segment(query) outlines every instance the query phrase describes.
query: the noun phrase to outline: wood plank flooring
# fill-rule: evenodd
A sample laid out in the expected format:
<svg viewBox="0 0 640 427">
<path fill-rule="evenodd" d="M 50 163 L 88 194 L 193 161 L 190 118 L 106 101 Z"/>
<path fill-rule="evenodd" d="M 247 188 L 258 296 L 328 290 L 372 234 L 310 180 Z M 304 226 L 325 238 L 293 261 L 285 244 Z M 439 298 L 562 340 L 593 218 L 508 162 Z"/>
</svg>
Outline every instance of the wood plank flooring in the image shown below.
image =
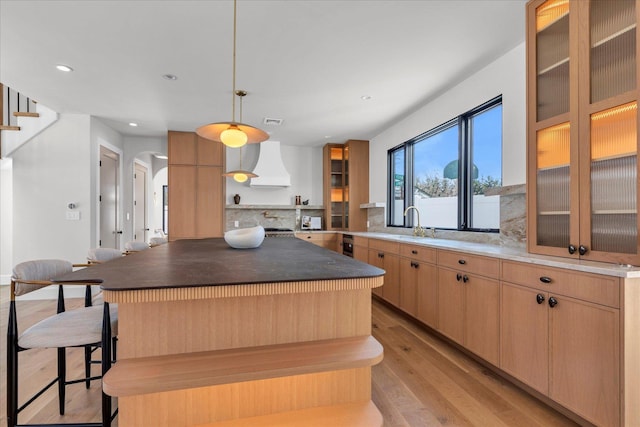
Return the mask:
<svg viewBox="0 0 640 427">
<path fill-rule="evenodd" d="M 373 334 L 385 347 L 385 359 L 373 368 L 373 399 L 384 416 L 386 427 L 457 426 L 541 426 L 576 426 L 573 422 L 501 378 L 439 338 L 374 299 L 373 308 Z M 20 423 L 35 423 L 100 421 L 100 388 L 98 382 L 93 382 L 89 391 L 82 384 L 67 386 L 66 416 L 58 416 L 56 388 L 51 389 L 19 415 Z M 42 383 L 55 376 L 55 350 L 31 350 L 21 354 L 19 372 L 22 401 Z M 9 291 L 7 286 L 0 286 L 0 348 L 0 427 L 6 427 L 6 337 Z M 21 329 L 55 312 L 55 303 L 51 301 L 20 301 L 18 323 Z M 81 349 L 68 350 L 68 375 L 81 375 L 83 370 Z M 82 305 L 82 300 L 78 299 L 68 304 L 67 309 Z M 99 366 L 95 365 L 94 374 L 99 373 Z M 117 418 L 113 425 L 117 427 Z"/>
</svg>

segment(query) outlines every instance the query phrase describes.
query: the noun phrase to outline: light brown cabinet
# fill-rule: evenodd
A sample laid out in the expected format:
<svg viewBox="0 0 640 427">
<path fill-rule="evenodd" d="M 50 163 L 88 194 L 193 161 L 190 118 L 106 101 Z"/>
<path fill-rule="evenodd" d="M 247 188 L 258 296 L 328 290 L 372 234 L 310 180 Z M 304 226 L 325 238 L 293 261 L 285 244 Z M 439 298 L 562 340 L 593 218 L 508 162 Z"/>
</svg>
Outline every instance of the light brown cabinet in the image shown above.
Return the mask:
<svg viewBox="0 0 640 427">
<path fill-rule="evenodd" d="M 354 236 L 353 255 L 354 259 L 367 263 L 368 263 L 368 243 L 369 239 L 364 237 L 358 236 Z M 376 289 L 381 289 L 379 288 L 373 288 Z"/>
<path fill-rule="evenodd" d="M 369 201 L 369 142 L 362 140 L 350 140 L 343 144 L 326 144 L 323 149 L 323 185 L 325 213 L 324 223 L 327 230 L 366 231 L 367 211 L 359 206 Z"/>
<path fill-rule="evenodd" d="M 527 169 L 528 217 L 528 246 L 530 252 L 559 256 L 635 265 L 640 264 L 639 219 L 637 213 L 638 187 L 638 90 L 637 56 L 640 43 L 636 43 L 636 25 L 638 21 L 638 4 L 637 0 L 601 1 L 534 0 L 527 3 L 527 86 L 528 96 L 527 117 L 528 164 Z"/>
<path fill-rule="evenodd" d="M 385 270 L 384 283 L 383 287 L 374 288 L 372 292 L 397 307 L 400 305 L 400 292 L 399 257 L 398 255 L 399 249 L 399 243 L 375 239 L 369 239 L 369 250 L 368 263 L 377 267 Z"/>
<path fill-rule="evenodd" d="M 619 283 L 617 278 L 524 265 L 503 260 L 501 312 L 501 369 L 596 425 L 620 425 L 620 311 L 618 307 Z"/>
<path fill-rule="evenodd" d="M 223 176 L 224 168 L 224 149 L 222 144 L 203 139 L 191 132 L 184 132 L 168 131 L 168 176 L 169 212 L 168 216 L 170 241 L 185 238 L 222 237 L 224 230 L 224 199 L 225 189 Z"/>
<path fill-rule="evenodd" d="M 297 238 L 307 241 L 321 247 L 335 251 L 338 251 L 337 242 L 337 237 L 336 233 L 321 233 L 301 232 L 297 232 L 296 235 Z"/>
<path fill-rule="evenodd" d="M 400 301 L 399 308 L 430 326 L 435 328 L 437 324 L 437 287 L 436 250 L 422 246 L 406 244 L 400 244 L 400 251 Z"/>
<path fill-rule="evenodd" d="M 455 252 L 438 250 L 438 277 L 437 281 L 438 303 L 438 330 L 442 333 L 489 362 L 497 366 L 499 362 L 499 286 L 498 280 L 499 260 Z"/>
</svg>

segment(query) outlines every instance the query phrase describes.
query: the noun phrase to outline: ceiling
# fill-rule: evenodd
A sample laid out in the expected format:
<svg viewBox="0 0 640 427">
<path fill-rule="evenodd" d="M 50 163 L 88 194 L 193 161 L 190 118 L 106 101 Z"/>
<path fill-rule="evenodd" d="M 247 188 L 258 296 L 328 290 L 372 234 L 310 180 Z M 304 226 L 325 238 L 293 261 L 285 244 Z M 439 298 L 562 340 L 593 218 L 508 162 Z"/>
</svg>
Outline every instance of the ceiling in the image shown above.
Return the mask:
<svg viewBox="0 0 640 427">
<path fill-rule="evenodd" d="M 371 139 L 384 129 L 524 41 L 525 31 L 525 0 L 424 0 L 400 1 L 370 0 L 238 0 L 236 88 L 248 91 L 243 107 L 243 122 L 259 127 L 286 145 L 318 145 L 350 139 Z M 142 136 L 165 135 L 167 130 L 193 131 L 202 124 L 231 120 L 232 86 L 233 2 L 229 0 L 164 0 L 110 1 L 0 0 L 0 81 L 58 112 L 88 114 L 99 118 L 122 134 Z M 281 126 L 263 125 L 264 118 L 283 119 Z M 56 64 L 67 64 L 75 70 L 66 74 L 55 69 Z M 162 78 L 165 73 L 179 77 L 174 82 Z M 129 121 L 140 124 L 135 128 L 128 126 Z"/>
</svg>

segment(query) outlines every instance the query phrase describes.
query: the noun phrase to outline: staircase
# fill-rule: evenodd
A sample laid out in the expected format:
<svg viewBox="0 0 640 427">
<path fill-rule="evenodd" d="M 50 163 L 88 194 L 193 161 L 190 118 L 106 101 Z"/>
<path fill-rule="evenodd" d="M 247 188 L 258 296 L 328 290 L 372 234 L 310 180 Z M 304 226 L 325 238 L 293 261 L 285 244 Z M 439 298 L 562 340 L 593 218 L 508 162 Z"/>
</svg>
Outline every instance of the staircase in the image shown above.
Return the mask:
<svg viewBox="0 0 640 427">
<path fill-rule="evenodd" d="M 14 90 L 4 85 L 0 84 L 0 91 L 3 95 L 0 99 L 0 158 L 10 157 L 12 153 L 52 124 L 58 119 L 58 114 L 52 110 L 36 102 Z"/>
</svg>

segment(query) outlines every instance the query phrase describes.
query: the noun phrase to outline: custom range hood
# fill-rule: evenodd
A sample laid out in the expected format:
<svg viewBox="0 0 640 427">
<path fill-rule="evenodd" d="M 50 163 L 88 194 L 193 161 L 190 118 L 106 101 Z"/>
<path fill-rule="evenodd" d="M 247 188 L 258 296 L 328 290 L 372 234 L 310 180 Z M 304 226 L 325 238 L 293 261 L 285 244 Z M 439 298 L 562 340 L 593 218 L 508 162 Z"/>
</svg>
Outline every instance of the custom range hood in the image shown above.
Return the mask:
<svg viewBox="0 0 640 427">
<path fill-rule="evenodd" d="M 251 178 L 250 187 L 287 187 L 291 185 L 290 175 L 283 164 L 280 149 L 280 141 L 267 141 L 261 142 L 260 147 L 259 158 L 253 172 L 259 177 Z"/>
</svg>

